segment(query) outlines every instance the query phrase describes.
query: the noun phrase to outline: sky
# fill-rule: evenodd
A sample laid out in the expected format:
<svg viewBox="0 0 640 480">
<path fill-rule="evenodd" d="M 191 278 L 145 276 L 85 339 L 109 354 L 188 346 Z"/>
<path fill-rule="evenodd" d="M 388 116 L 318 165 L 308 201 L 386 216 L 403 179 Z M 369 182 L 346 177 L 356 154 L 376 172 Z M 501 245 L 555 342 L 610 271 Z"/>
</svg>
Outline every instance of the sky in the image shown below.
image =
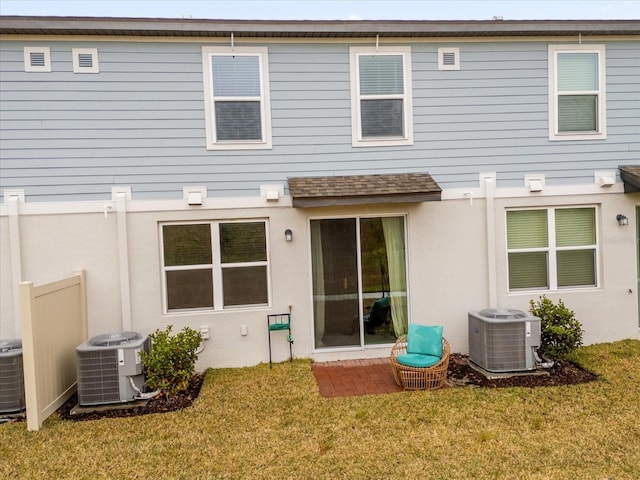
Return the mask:
<svg viewBox="0 0 640 480">
<path fill-rule="evenodd" d="M 475 0 L 313 0 L 0 0 L 0 15 L 133 17 L 218 19 L 273 20 L 490 20 L 494 17 L 501 17 L 505 20 L 553 20 L 580 19 L 585 20 L 640 19 L 640 0 L 497 0 L 493 1 Z"/>
</svg>

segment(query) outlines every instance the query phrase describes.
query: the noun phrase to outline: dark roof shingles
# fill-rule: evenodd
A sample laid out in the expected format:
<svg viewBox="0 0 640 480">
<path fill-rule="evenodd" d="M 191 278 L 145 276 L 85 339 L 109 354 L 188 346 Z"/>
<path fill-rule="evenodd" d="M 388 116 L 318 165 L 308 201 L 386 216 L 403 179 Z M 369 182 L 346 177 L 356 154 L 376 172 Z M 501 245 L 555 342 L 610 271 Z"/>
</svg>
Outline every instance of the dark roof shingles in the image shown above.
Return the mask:
<svg viewBox="0 0 640 480">
<path fill-rule="evenodd" d="M 638 166 L 620 166 L 620 176 L 624 183 L 625 192 L 630 193 L 640 192 L 640 165 Z"/>
<path fill-rule="evenodd" d="M 401 173 L 397 174 L 385 174 L 338 176 L 304 177 L 295 177 L 287 179 L 294 207 L 306 206 L 351 205 L 374 203 L 418 202 L 430 200 L 440 200 L 442 190 L 428 173 Z"/>
</svg>

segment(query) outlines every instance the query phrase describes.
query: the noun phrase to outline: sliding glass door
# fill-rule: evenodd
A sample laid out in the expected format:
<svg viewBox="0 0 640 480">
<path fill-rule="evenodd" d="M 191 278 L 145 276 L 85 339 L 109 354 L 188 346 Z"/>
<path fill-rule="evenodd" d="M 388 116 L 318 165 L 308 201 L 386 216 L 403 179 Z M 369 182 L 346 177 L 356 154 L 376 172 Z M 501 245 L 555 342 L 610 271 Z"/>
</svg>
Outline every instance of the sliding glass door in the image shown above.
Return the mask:
<svg viewBox="0 0 640 480">
<path fill-rule="evenodd" d="M 315 348 L 346 347 L 362 347 L 369 345 L 393 343 L 397 337 L 406 333 L 408 320 L 407 304 L 406 258 L 404 216 L 311 220 L 311 245 L 313 284 Z"/>
</svg>

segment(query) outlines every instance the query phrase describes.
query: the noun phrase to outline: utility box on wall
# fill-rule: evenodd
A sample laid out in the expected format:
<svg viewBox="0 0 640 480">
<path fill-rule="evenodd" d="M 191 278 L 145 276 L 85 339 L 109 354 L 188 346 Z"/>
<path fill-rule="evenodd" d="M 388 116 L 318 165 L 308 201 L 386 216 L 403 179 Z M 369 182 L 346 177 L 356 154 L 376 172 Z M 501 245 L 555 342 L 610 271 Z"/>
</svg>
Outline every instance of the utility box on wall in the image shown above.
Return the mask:
<svg viewBox="0 0 640 480">
<path fill-rule="evenodd" d="M 469 340 L 469 359 L 478 366 L 490 372 L 508 372 L 536 370 L 536 359 L 535 350 L 540 346 L 541 334 L 541 318 L 529 315 L 519 310 L 511 309 L 497 309 L 493 308 L 468 313 Z"/>
</svg>

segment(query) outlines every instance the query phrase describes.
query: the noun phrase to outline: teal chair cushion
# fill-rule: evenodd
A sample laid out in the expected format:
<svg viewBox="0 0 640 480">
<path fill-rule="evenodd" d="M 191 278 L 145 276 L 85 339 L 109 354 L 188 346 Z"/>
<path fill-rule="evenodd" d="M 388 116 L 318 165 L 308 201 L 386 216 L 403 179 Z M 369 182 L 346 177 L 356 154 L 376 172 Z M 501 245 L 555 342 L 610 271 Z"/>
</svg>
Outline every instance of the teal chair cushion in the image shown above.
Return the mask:
<svg viewBox="0 0 640 480">
<path fill-rule="evenodd" d="M 410 324 L 408 328 L 407 341 L 407 348 L 406 350 L 408 354 L 417 354 L 434 356 L 440 359 L 443 354 L 442 344 L 443 332 L 443 326 L 430 326 L 414 324 Z"/>
<path fill-rule="evenodd" d="M 442 358 L 431 355 L 409 353 L 406 354 L 401 354 L 397 356 L 397 360 L 400 364 L 411 367 L 420 368 L 425 368 L 430 367 L 437 364 Z"/>
</svg>

